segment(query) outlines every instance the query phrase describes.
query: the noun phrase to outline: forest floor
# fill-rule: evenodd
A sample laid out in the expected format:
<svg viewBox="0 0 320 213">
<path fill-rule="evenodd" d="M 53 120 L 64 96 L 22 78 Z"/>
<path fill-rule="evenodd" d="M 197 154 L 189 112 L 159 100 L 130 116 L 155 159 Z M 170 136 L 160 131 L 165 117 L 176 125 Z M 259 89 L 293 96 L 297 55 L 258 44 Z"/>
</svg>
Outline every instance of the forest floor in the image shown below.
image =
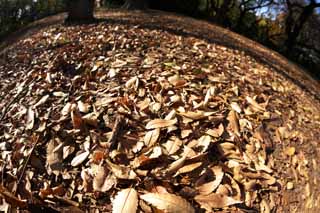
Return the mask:
<svg viewBox="0 0 320 213">
<path fill-rule="evenodd" d="M 106 212 L 146 212 L 163 210 L 169 212 L 200 212 L 204 211 L 237 212 L 314 212 L 320 209 L 319 184 L 320 163 L 319 128 L 320 124 L 319 83 L 306 75 L 297 67 L 275 53 L 247 39 L 205 22 L 155 11 L 139 12 L 109 11 L 97 13 L 100 22 L 84 25 L 62 25 L 64 14 L 47 19 L 8 40 L 1 53 L 0 68 L 0 144 L 1 156 L 0 165 L 1 179 L 0 195 L 5 198 L 0 201 L 0 211 L 23 209 L 33 212 L 38 210 L 56 212 L 68 211 L 81 212 L 90 208 Z"/>
</svg>

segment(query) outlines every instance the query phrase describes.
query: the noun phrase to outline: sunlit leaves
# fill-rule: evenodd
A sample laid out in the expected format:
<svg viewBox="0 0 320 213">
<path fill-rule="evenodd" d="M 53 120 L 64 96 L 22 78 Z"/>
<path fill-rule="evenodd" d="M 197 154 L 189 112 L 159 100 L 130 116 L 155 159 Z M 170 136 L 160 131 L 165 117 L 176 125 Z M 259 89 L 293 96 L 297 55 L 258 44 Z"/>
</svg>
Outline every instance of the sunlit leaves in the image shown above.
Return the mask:
<svg viewBox="0 0 320 213">
<path fill-rule="evenodd" d="M 27 90 L 26 96 L 10 106 L 3 126 L 4 133 L 0 140 L 1 160 L 7 185 L 14 187 L 24 165 L 27 170 L 20 181 L 26 184 L 26 191 L 39 194 L 44 203 L 52 205 L 67 203 L 77 206 L 92 204 L 93 209 L 108 212 L 135 212 L 139 209 L 148 212 L 154 211 L 183 212 L 213 211 L 217 208 L 223 211 L 241 211 L 244 203 L 250 208 L 272 209 L 275 205 L 273 195 L 285 184 L 285 189 L 291 190 L 297 187 L 294 178 L 289 181 L 282 181 L 275 169 L 278 163 L 270 151 L 271 144 L 296 142 L 305 137 L 295 126 L 305 124 L 302 111 L 311 111 L 305 107 L 298 113 L 294 107 L 286 112 L 280 107 L 284 99 L 279 100 L 286 90 L 278 89 L 278 94 L 274 93 L 274 87 L 279 87 L 268 75 L 265 67 L 246 56 L 215 44 L 211 44 L 192 37 L 184 38 L 165 32 L 100 23 L 96 25 L 79 27 L 54 28 L 28 41 L 34 46 L 38 41 L 49 49 L 36 57 L 32 63 L 23 64 L 33 70 L 26 74 L 20 73 L 26 79 L 38 79 L 29 86 L 19 83 L 17 91 Z M 295 166 L 289 169 L 300 178 L 309 176 L 305 168 L 310 168 L 310 163 L 296 146 L 291 144 L 280 155 Z M 47 46 L 58 34 L 60 38 L 68 37 L 83 44 L 80 49 L 78 43 L 54 49 Z M 30 162 L 25 163 L 30 153 L 30 133 L 38 133 L 42 139 L 30 157 Z M 29 195 L 19 194 L 23 199 Z M 249 66 L 256 66 L 253 72 Z"/>
</svg>

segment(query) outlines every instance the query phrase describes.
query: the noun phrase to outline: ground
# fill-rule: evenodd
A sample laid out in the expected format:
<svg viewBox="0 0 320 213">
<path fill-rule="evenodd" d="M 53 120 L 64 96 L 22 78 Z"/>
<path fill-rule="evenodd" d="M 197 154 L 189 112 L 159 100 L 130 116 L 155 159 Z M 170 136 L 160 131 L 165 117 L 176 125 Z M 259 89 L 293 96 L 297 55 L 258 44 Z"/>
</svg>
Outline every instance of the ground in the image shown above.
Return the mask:
<svg viewBox="0 0 320 213">
<path fill-rule="evenodd" d="M 2 184 L 0 191 L 9 203 L 28 209 L 43 207 L 50 211 L 59 210 L 80 211 L 88 208 L 109 211 L 120 212 L 127 208 L 131 210 L 150 211 L 156 208 L 169 211 L 187 211 L 260 212 L 313 212 L 319 209 L 319 153 L 320 123 L 319 84 L 294 65 L 275 53 L 249 40 L 213 25 L 192 19 L 154 11 L 138 12 L 109 11 L 96 14 L 105 20 L 88 25 L 61 25 L 64 15 L 56 16 L 30 28 L 21 36 L 7 41 L 7 47 L 2 51 L 0 92 L 1 124 L 0 128 L 3 133 L 0 137 Z M 10 208 L 4 201 L 0 208 Z M 46 22 L 53 25 L 44 27 Z"/>
</svg>

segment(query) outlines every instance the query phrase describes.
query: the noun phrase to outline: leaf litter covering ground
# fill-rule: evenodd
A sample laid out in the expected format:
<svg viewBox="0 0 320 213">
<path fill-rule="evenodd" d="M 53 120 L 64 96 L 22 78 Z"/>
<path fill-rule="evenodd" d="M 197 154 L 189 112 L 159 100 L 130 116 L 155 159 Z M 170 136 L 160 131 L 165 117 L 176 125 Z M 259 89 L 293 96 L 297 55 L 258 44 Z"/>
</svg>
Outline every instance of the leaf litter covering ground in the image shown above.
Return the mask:
<svg viewBox="0 0 320 213">
<path fill-rule="evenodd" d="M 213 44 L 191 37 L 183 37 L 156 30 L 141 29 L 137 27 L 101 23 L 90 25 L 63 27 L 59 25 L 50 27 L 19 43 L 16 48 L 8 51 L 4 62 L 0 63 L 1 129 L 0 149 L 1 153 L 1 211 L 7 211 L 18 208 L 31 211 L 44 210 L 49 212 L 62 211 L 80 212 L 85 210 L 105 212 L 206 212 L 218 211 L 249 212 L 268 212 L 280 210 L 284 204 L 289 206 L 283 193 L 288 190 L 294 191 L 300 185 L 302 199 L 306 200 L 307 208 L 312 208 L 320 200 L 310 189 L 309 168 L 316 169 L 317 159 L 308 160 L 304 152 L 297 150 L 295 146 L 307 140 L 315 131 L 320 119 L 316 109 L 298 100 L 305 94 L 292 84 L 241 52 Z M 294 209 L 298 204 L 290 204 Z"/>
</svg>

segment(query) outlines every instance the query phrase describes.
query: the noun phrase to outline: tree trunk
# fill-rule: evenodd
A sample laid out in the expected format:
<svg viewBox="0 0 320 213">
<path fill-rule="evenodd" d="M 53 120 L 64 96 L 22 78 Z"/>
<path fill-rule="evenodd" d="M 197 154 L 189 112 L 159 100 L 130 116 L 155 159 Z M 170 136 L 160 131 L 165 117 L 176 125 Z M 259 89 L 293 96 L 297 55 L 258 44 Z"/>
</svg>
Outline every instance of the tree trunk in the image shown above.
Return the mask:
<svg viewBox="0 0 320 213">
<path fill-rule="evenodd" d="M 147 0 L 126 0 L 123 6 L 122 7 L 122 8 L 130 10 L 143 10 L 148 8 L 148 4 Z"/>
<path fill-rule="evenodd" d="M 304 25 L 307 21 L 312 15 L 315 9 L 315 8 L 320 7 L 320 3 L 316 3 L 316 1 L 312 0 L 307 6 L 303 7 L 302 11 L 299 15 L 297 20 L 294 20 L 294 15 L 297 15 L 292 12 L 292 6 L 290 2 L 291 1 L 287 1 L 287 5 L 289 10 L 289 13 L 286 22 L 286 30 L 287 38 L 285 42 L 285 46 L 287 54 L 292 54 L 292 51 L 297 42 L 299 36 L 302 30 Z"/>
<path fill-rule="evenodd" d="M 67 6 L 68 16 L 66 21 L 69 22 L 89 22 L 94 20 L 93 12 L 94 8 L 94 0 L 67 0 Z"/>
</svg>

